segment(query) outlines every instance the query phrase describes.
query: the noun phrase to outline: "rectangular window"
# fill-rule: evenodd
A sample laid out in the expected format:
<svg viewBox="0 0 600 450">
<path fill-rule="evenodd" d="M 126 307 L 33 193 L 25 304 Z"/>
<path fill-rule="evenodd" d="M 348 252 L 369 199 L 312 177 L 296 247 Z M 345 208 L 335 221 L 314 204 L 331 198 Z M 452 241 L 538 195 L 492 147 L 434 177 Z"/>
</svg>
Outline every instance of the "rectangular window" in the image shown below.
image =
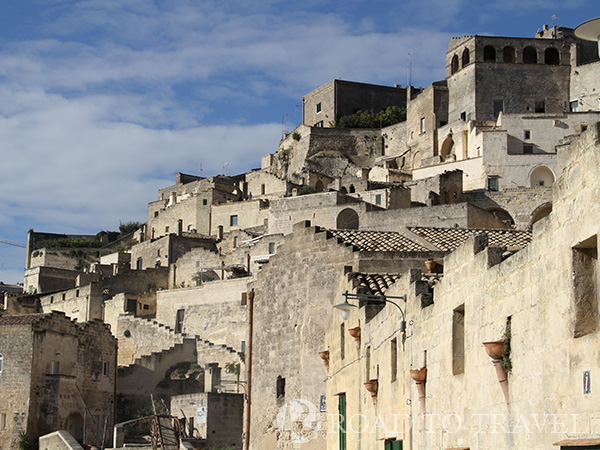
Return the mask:
<svg viewBox="0 0 600 450">
<path fill-rule="evenodd" d="M 244 354 L 246 353 L 246 341 L 241 341 L 241 353 Z"/>
<path fill-rule="evenodd" d="M 315 123 L 314 127 L 320 128 L 323 127 L 324 122 L 322 121 L 318 121 L 320 122 Z"/>
<path fill-rule="evenodd" d="M 319 103 L 316 104 L 316 113 L 320 113 L 322 109 L 322 105 L 320 101 Z"/>
<path fill-rule="evenodd" d="M 143 262 L 142 257 L 138 257 L 136 261 L 136 270 L 142 270 L 142 268 Z"/>
<path fill-rule="evenodd" d="M 390 346 L 391 354 L 391 382 L 395 382 L 397 378 L 397 353 L 398 349 L 397 344 L 397 340 L 395 337 L 391 342 L 391 348 Z"/>
<path fill-rule="evenodd" d="M 157 210 L 156 212 L 155 210 L 154 215 L 155 218 L 158 217 L 159 212 Z"/>
<path fill-rule="evenodd" d="M 488 180 L 488 190 L 491 191 L 499 191 L 499 181 L 498 177 L 489 177 Z"/>
<path fill-rule="evenodd" d="M 170 226 L 166 226 L 165 229 L 165 233 L 169 233 L 170 228 L 168 227 Z"/>
<path fill-rule="evenodd" d="M 580 243 L 572 249 L 573 277 L 573 284 L 575 308 L 575 318 L 574 337 L 578 338 L 597 331 L 599 327 L 598 271 L 597 235 L 592 237 Z"/>
<path fill-rule="evenodd" d="M 266 191 L 266 187 L 265 184 L 261 184 L 261 195 L 264 195 Z"/>
<path fill-rule="evenodd" d="M 460 118 L 462 121 L 466 121 L 466 112 L 461 112 L 460 117 Z"/>
<path fill-rule="evenodd" d="M 6 421 L 7 423 L 6 417 L 7 417 L 6 413 L 2 413 L 1 415 L 0 413 L 0 429 L 6 429 Z"/>
<path fill-rule="evenodd" d="M 493 115 L 494 119 L 497 119 L 501 112 L 502 114 L 503 112 L 503 100 L 494 100 L 493 103 Z"/>
<path fill-rule="evenodd" d="M 207 199 L 203 199 L 203 206 L 206 206 L 207 204 Z"/>
<path fill-rule="evenodd" d="M 569 103 L 570 107 L 570 111 L 573 112 L 578 112 L 579 110 L 579 103 L 576 99 L 575 101 L 572 101 Z"/>
<path fill-rule="evenodd" d="M 381 194 L 376 194 L 375 197 L 375 204 L 377 205 L 381 205 L 382 201 L 382 197 Z"/>
<path fill-rule="evenodd" d="M 545 101 L 543 100 L 537 100 L 535 103 L 535 112 L 538 113 L 545 113 L 546 109 L 545 108 Z"/>
<path fill-rule="evenodd" d="M 365 380 L 369 381 L 371 378 L 370 370 L 371 358 L 371 347 L 367 346 L 365 350 Z"/>
<path fill-rule="evenodd" d="M 424 117 L 420 119 L 420 133 L 422 134 L 426 132 L 426 122 Z"/>
<path fill-rule="evenodd" d="M 236 248 L 238 247 L 239 239 L 237 236 L 234 236 L 233 243 L 233 247 Z"/>
<path fill-rule="evenodd" d="M 185 309 L 179 309 L 178 311 L 177 309 L 176 317 L 175 332 L 180 333 L 182 332 L 183 328 Z"/>
<path fill-rule="evenodd" d="M 4 355 L 0 354 L 0 373 L 2 373 L 3 367 L 3 356 Z"/>
<path fill-rule="evenodd" d="M 403 448 L 402 440 L 390 439 L 389 439 L 385 441 L 385 445 L 384 449 L 387 450 L 402 450 Z"/>
<path fill-rule="evenodd" d="M 50 373 L 53 375 L 58 375 L 60 370 L 60 366 L 58 361 L 55 361 L 51 363 L 51 369 Z"/>
<path fill-rule="evenodd" d="M 533 144 L 523 144 L 523 154 L 533 154 L 534 147 Z"/>
<path fill-rule="evenodd" d="M 99 415 L 94 415 L 92 416 L 93 420 L 94 428 L 94 433 L 96 436 L 100 436 L 101 422 L 101 416 Z"/>
<path fill-rule="evenodd" d="M 110 374 L 110 362 L 104 362 L 103 365 L 103 375 L 108 377 Z"/>
<path fill-rule="evenodd" d="M 465 313 L 464 304 L 463 304 L 453 310 L 452 333 L 452 365 L 453 375 L 462 374 L 465 370 Z"/>
<path fill-rule="evenodd" d="M 529 130 L 524 130 L 524 139 L 527 140 L 531 139 L 531 131 Z"/>
<path fill-rule="evenodd" d="M 65 300 L 66 299 L 66 295 L 64 292 L 62 295 L 62 300 Z"/>
<path fill-rule="evenodd" d="M 275 252 L 275 243 L 269 243 L 269 254 L 274 254 Z"/>
<path fill-rule="evenodd" d="M 346 430 L 347 426 L 346 415 L 346 395 L 341 393 L 338 397 L 339 428 L 339 450 L 346 450 Z"/>
<path fill-rule="evenodd" d="M 343 322 L 340 326 L 340 344 L 341 360 L 345 359 L 345 327 Z"/>
<path fill-rule="evenodd" d="M 238 216 L 236 215 L 231 215 L 230 218 L 230 226 L 237 226 L 238 224 Z"/>
</svg>

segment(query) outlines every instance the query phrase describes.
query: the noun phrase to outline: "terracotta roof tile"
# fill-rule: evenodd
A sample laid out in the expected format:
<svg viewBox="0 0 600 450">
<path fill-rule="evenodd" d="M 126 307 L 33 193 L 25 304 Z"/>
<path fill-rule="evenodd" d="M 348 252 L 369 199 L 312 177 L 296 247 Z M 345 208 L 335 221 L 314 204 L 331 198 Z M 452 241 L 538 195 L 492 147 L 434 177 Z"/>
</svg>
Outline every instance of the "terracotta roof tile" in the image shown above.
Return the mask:
<svg viewBox="0 0 600 450">
<path fill-rule="evenodd" d="M 478 229 L 456 228 L 413 227 L 408 227 L 408 230 L 431 243 L 433 245 L 443 251 L 453 251 L 462 244 L 470 237 L 479 233 L 487 233 L 490 247 L 507 247 L 521 249 L 528 245 L 531 241 L 532 235 L 531 231 L 506 229 Z"/>
<path fill-rule="evenodd" d="M 371 274 L 355 273 L 353 281 L 354 288 L 360 293 L 364 294 L 375 295 L 385 294 L 388 288 L 398 280 L 399 276 L 398 274 Z"/>
<path fill-rule="evenodd" d="M 371 231 L 347 230 L 327 230 L 335 237 L 347 244 L 352 245 L 363 251 L 386 252 L 413 251 L 430 251 L 416 242 L 397 232 Z"/>
</svg>

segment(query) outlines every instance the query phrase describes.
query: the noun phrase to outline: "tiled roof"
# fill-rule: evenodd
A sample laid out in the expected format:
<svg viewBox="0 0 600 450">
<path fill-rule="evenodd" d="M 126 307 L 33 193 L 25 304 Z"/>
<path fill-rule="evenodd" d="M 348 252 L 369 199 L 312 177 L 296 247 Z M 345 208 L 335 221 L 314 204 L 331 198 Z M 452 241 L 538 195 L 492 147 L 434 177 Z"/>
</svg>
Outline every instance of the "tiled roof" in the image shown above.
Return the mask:
<svg viewBox="0 0 600 450">
<path fill-rule="evenodd" d="M 479 233 L 487 233 L 490 247 L 507 247 L 519 249 L 523 248 L 531 242 L 532 235 L 531 231 L 506 229 L 477 229 L 455 228 L 414 227 L 413 227 L 408 227 L 408 230 L 431 243 L 433 245 L 443 251 L 450 251 L 454 250 L 466 241 L 470 237 Z"/>
<path fill-rule="evenodd" d="M 353 284 L 356 291 L 363 294 L 376 295 L 384 294 L 391 285 L 394 284 L 399 277 L 397 274 L 369 274 L 355 273 L 354 275 Z"/>
<path fill-rule="evenodd" d="M 51 313 L 47 313 L 43 314 L 38 314 L 16 315 L 10 315 L 0 316 L 0 326 L 7 325 L 27 325 L 34 324 L 45 318 L 51 315 Z"/>
<path fill-rule="evenodd" d="M 352 245 L 363 251 L 386 252 L 411 251 L 431 251 L 397 232 L 369 231 L 347 230 L 328 230 L 334 237 L 338 238 L 347 244 Z"/>
</svg>

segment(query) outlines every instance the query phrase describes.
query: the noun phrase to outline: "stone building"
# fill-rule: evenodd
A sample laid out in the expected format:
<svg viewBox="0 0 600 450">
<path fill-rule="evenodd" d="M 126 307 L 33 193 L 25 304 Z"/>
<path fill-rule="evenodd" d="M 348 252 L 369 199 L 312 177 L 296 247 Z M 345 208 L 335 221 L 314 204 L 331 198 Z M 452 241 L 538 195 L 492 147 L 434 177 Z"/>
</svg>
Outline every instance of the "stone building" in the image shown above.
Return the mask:
<svg viewBox="0 0 600 450">
<path fill-rule="evenodd" d="M 598 448 L 600 441 L 594 373 L 600 371 L 598 355 L 598 291 L 597 254 L 599 226 L 597 205 L 600 158 L 600 123 L 589 128 L 571 147 L 559 150 L 560 175 L 553 188 L 553 212 L 534 225 L 532 242 L 522 242 L 510 252 L 489 233 L 474 235 L 443 259 L 443 273 L 428 275 L 414 269 L 373 291 L 368 282 L 361 293 L 381 293 L 395 298 L 407 295 L 407 301 L 396 300 L 403 312 L 391 305 L 356 308 L 346 323 L 333 315 L 327 334 L 328 368 L 321 369 L 327 385 L 328 449 L 378 449 L 388 445 L 411 449 L 528 448 Z M 340 288 L 359 292 L 350 277 Z M 356 348 L 347 328 L 358 338 Z M 368 276 L 372 279 L 381 278 L 381 273 Z M 455 241 L 449 235 L 443 241 Z M 431 233 L 417 230 L 423 236 Z"/>
<path fill-rule="evenodd" d="M 110 442 L 114 420 L 117 358 L 117 343 L 106 325 L 98 321 L 81 324 L 73 322 L 62 313 L 55 312 L 46 314 L 36 314 L 0 317 L 0 448 L 4 450 L 17 450 L 20 432 L 35 437 L 61 429 L 69 431 L 78 441 L 99 446 Z M 108 430 L 103 443 L 104 427 Z"/>
<path fill-rule="evenodd" d="M 396 86 L 392 87 L 341 80 L 336 79 L 305 95 L 303 99 L 303 124 L 312 127 L 331 127 L 330 123 L 334 122 L 337 118 L 352 114 L 360 110 L 378 112 L 390 106 L 406 107 L 406 89 Z"/>
</svg>

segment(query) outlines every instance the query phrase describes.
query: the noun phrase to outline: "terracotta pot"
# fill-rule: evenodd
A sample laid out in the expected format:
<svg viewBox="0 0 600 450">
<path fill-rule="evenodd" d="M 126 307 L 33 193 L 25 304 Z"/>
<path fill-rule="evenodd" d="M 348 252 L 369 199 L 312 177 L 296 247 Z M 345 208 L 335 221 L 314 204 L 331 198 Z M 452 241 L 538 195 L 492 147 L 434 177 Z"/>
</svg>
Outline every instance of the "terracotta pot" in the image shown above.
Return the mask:
<svg viewBox="0 0 600 450">
<path fill-rule="evenodd" d="M 361 332 L 361 328 L 359 327 L 354 327 L 356 328 L 352 328 L 348 329 L 349 334 L 354 338 L 356 339 L 360 338 Z"/>
<path fill-rule="evenodd" d="M 377 395 L 378 385 L 378 381 L 377 379 L 373 379 L 368 382 L 364 383 L 366 389 L 370 392 L 372 396 L 376 396 Z"/>
<path fill-rule="evenodd" d="M 437 263 L 435 260 L 431 259 L 427 260 L 425 262 L 426 268 L 427 266 L 428 273 L 432 274 L 435 267 L 436 267 Z"/>
<path fill-rule="evenodd" d="M 495 360 L 499 360 L 503 357 L 504 353 L 505 340 L 501 340 L 497 341 L 484 342 L 483 344 L 488 355 L 490 357 Z"/>
<path fill-rule="evenodd" d="M 424 367 L 420 369 L 414 369 L 410 370 L 410 375 L 413 380 L 418 382 L 420 381 L 422 382 L 426 380 L 427 373 L 427 369 L 428 368 Z"/>
<path fill-rule="evenodd" d="M 322 351 L 318 353 L 320 354 L 319 355 L 323 360 L 326 368 L 328 369 L 329 367 L 330 352 L 328 351 Z"/>
</svg>

